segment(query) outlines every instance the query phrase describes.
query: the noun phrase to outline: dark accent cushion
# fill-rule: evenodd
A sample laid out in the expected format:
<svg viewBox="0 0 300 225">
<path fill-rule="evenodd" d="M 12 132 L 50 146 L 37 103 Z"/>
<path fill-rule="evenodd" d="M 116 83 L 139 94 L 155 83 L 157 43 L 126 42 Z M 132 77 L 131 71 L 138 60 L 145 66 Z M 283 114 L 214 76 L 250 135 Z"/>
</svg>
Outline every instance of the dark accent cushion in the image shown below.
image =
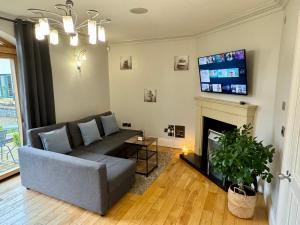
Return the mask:
<svg viewBox="0 0 300 225">
<path fill-rule="evenodd" d="M 141 131 L 131 130 L 121 129 L 120 132 L 113 134 L 103 138 L 103 140 L 94 143 L 88 146 L 81 145 L 73 149 L 74 150 L 88 151 L 100 154 L 110 155 L 113 156 L 122 155 L 122 151 L 126 151 L 126 147 L 124 143 L 127 139 L 136 135 L 141 135 L 142 133 Z"/>
<path fill-rule="evenodd" d="M 83 123 L 88 122 L 94 119 L 95 119 L 99 130 L 100 135 L 103 136 L 105 135 L 101 120 L 101 116 L 111 115 L 111 112 L 107 112 L 97 115 L 90 116 L 76 121 L 74 121 L 67 123 L 69 130 L 73 146 L 75 148 L 83 144 L 84 143 L 82 138 L 80 129 L 79 128 L 78 123 Z"/>
<path fill-rule="evenodd" d="M 57 124 L 43 127 L 36 128 L 28 130 L 27 134 L 28 140 L 28 145 L 32 147 L 40 149 L 44 149 L 39 135 L 38 134 L 43 132 L 47 132 L 61 128 L 64 126 L 66 126 L 66 123 L 61 123 Z M 67 128 L 67 133 L 69 141 L 70 144 L 71 142 L 71 140 L 70 135 Z"/>
</svg>

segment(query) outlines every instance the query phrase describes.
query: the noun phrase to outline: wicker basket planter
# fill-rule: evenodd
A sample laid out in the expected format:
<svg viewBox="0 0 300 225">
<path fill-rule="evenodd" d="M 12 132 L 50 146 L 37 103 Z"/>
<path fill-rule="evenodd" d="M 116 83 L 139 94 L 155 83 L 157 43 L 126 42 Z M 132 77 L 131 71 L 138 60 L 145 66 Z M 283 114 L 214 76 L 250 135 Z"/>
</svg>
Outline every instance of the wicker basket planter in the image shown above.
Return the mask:
<svg viewBox="0 0 300 225">
<path fill-rule="evenodd" d="M 248 187 L 246 191 L 241 190 L 235 185 L 231 185 L 228 190 L 228 208 L 231 213 L 239 218 L 248 219 L 253 217 L 255 209 L 257 197 L 256 192 L 252 189 Z"/>
</svg>

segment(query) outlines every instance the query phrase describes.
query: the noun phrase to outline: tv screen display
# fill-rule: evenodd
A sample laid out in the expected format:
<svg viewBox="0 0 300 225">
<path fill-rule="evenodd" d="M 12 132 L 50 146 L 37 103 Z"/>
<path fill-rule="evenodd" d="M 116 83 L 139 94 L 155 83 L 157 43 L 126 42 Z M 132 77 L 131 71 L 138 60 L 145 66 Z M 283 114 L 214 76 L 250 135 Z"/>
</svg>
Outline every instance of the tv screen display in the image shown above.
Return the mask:
<svg viewBox="0 0 300 225">
<path fill-rule="evenodd" d="M 229 94 L 246 95 L 248 94 L 247 78 L 246 61 L 246 50 L 238 50 L 224 53 L 201 57 L 198 58 L 199 71 L 201 87 L 201 92 L 208 92 Z"/>
</svg>

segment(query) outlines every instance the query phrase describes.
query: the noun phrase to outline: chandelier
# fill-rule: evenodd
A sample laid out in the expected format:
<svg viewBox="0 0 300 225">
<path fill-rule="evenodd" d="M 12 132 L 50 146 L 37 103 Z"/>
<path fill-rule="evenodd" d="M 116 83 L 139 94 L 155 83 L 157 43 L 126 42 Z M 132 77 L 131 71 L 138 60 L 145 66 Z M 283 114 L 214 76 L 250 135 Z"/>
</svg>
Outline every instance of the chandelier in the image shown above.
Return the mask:
<svg viewBox="0 0 300 225">
<path fill-rule="evenodd" d="M 89 39 L 89 43 L 93 45 L 97 43 L 97 35 L 100 42 L 105 42 L 106 38 L 104 25 L 111 22 L 111 20 L 107 18 L 101 18 L 99 11 L 95 10 L 87 10 L 88 18 L 83 21 L 79 23 L 77 20 L 77 15 L 74 9 L 74 2 L 71 0 L 66 0 L 65 4 L 56 4 L 55 8 L 62 13 L 59 13 L 41 9 L 31 8 L 27 10 L 36 15 L 32 19 L 35 23 L 35 36 L 37 40 L 44 40 L 46 36 L 49 36 L 50 42 L 51 44 L 56 45 L 59 43 L 58 29 L 63 31 L 70 37 L 70 46 L 77 46 L 79 42 L 79 32 L 87 28 Z"/>
</svg>

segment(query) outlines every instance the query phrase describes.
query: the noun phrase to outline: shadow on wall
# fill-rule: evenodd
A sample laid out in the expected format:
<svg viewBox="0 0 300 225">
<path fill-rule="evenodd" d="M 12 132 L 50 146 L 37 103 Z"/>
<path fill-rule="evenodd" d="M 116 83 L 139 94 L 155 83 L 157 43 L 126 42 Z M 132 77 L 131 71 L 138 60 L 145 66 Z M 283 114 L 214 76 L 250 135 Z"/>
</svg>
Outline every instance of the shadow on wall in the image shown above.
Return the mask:
<svg viewBox="0 0 300 225">
<path fill-rule="evenodd" d="M 253 95 L 253 85 L 251 85 L 255 82 L 253 80 L 254 74 L 253 76 L 254 61 L 255 51 L 251 50 L 250 51 L 246 51 L 247 65 L 247 76 L 248 90 L 248 94 L 249 96 Z"/>
</svg>

